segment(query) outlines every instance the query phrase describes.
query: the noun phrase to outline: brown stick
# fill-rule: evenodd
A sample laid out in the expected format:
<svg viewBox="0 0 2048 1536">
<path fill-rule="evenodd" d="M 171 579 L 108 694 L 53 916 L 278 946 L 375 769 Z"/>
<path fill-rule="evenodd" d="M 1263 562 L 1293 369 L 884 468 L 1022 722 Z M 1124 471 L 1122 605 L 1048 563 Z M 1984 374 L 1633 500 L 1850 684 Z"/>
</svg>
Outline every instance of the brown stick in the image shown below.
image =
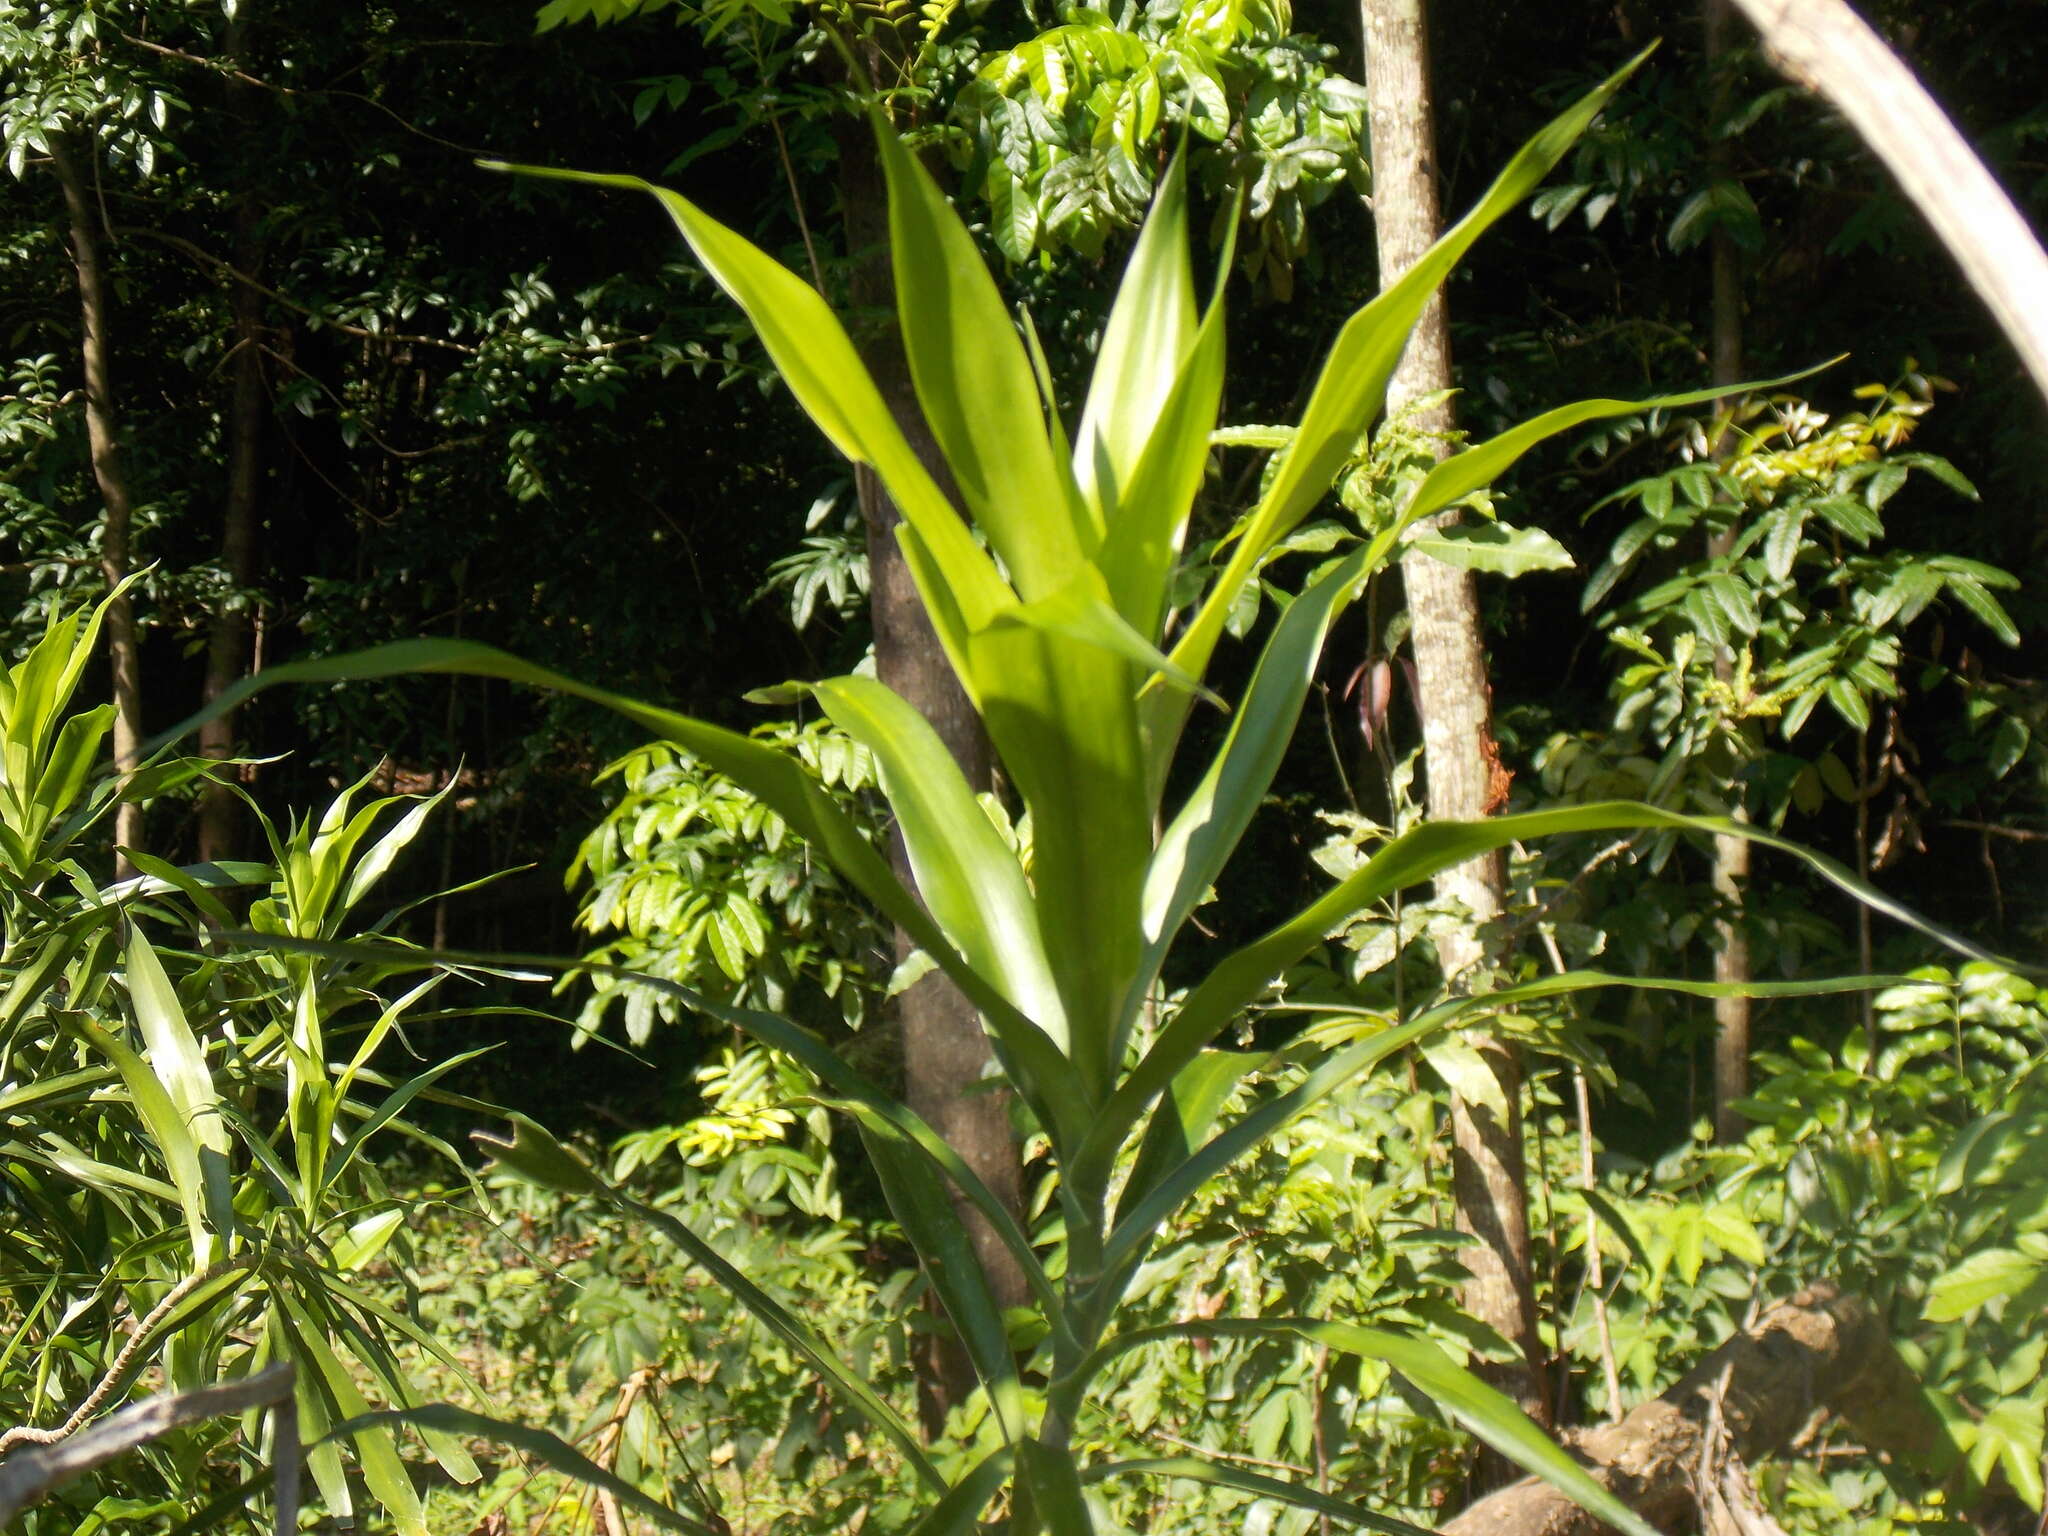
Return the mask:
<svg viewBox="0 0 2048 1536">
<path fill-rule="evenodd" d="M 2044 396 L 2048 396 L 2048 258 L 2013 203 L 1912 72 L 1843 0 L 1734 0 L 1762 36 L 1769 57 L 1792 79 L 1820 94 L 1837 107 L 1896 178 L 1906 195 L 1927 219 L 2006 334 Z"/>
</svg>

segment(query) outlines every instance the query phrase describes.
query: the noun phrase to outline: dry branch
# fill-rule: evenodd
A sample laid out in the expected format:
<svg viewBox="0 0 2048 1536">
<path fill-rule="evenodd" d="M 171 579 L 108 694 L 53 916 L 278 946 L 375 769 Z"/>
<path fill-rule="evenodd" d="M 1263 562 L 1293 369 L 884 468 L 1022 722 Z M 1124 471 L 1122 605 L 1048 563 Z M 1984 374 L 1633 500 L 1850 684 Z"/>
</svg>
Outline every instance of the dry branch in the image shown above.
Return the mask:
<svg viewBox="0 0 2048 1536">
<path fill-rule="evenodd" d="M 2021 214 L 1913 73 L 1843 0 L 1734 0 L 1761 35 L 1768 55 L 1787 75 L 1823 96 L 1838 108 L 1897 179 L 1903 191 L 1933 227 L 2006 334 L 2044 395 L 2048 397 L 2048 258 Z"/>
<path fill-rule="evenodd" d="M 290 1362 L 279 1362 L 252 1376 L 184 1393 L 158 1395 L 120 1411 L 96 1426 L 49 1445 L 17 1450 L 0 1462 L 0 1527 L 6 1526 L 22 1510 L 55 1489 L 179 1427 L 264 1406 L 287 1407 L 293 1399 L 294 1369 Z M 287 1491 L 295 1486 L 298 1450 L 295 1433 L 277 1435 L 278 1476 L 277 1483 L 281 1526 L 288 1501 L 295 1515 L 296 1501 Z"/>
</svg>

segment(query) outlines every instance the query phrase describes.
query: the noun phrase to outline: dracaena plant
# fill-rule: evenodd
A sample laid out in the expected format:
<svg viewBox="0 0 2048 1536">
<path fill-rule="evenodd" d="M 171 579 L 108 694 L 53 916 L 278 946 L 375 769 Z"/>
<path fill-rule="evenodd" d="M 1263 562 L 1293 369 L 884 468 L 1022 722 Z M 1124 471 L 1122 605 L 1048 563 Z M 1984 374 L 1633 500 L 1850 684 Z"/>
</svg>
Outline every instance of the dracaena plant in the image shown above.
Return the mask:
<svg viewBox="0 0 2048 1536">
<path fill-rule="evenodd" d="M 1327 490 L 1381 410 L 1389 376 L 1426 298 L 1489 224 L 1527 198 L 1621 82 L 1620 74 L 1553 121 L 1514 158 L 1481 202 L 1415 266 L 1343 326 L 1287 449 L 1196 602 L 1176 613 L 1171 597 L 1224 386 L 1222 294 L 1201 300 L 1192 277 L 1182 170 L 1166 173 L 1105 328 L 1085 406 L 1070 438 L 1026 331 L 1020 335 L 968 232 L 912 153 L 879 123 L 902 336 L 920 405 L 960 493 L 956 505 L 919 460 L 824 297 L 682 196 L 627 177 L 579 178 L 658 196 L 707 272 L 738 302 L 800 406 L 848 458 L 872 466 L 905 516 L 898 536 L 945 654 L 982 718 L 1034 829 L 1027 868 L 917 710 L 875 679 L 845 676 L 809 685 L 831 721 L 872 753 L 913 874 L 907 885 L 817 776 L 771 744 L 587 686 L 480 645 L 426 640 L 272 670 L 222 703 L 269 682 L 455 670 L 563 689 L 614 707 L 756 795 L 929 954 L 979 1008 L 1002 1071 L 1049 1142 L 1064 1238 L 1057 1266 L 934 1131 L 789 1020 L 692 996 L 691 1004 L 792 1055 L 858 1123 L 892 1204 L 982 1379 L 994 1444 L 949 1478 L 899 1416 L 800 1323 L 668 1212 L 635 1205 L 789 1341 L 897 1448 L 931 1491 L 923 1532 L 966 1531 L 994 1504 L 1011 1536 L 1093 1531 L 1089 1486 L 1109 1477 L 1160 1476 L 1233 1485 L 1377 1529 L 1412 1529 L 1316 1492 L 1203 1459 L 1086 1464 L 1075 1444 L 1099 1372 L 1125 1352 L 1208 1332 L 1298 1339 L 1384 1361 L 1481 1436 L 1637 1536 L 1650 1530 L 1497 1395 L 1425 1339 L 1328 1320 L 1290 1317 L 1120 1328 L 1121 1304 L 1165 1217 L 1295 1115 L 1425 1034 L 1529 995 L 1610 983 L 1577 973 L 1474 999 L 1448 999 L 1409 1021 L 1334 1049 L 1287 1089 L 1226 1108 L 1259 1058 L 1212 1046 L 1279 973 L 1353 912 L 1479 853 L 1556 831 L 1724 825 L 1615 803 L 1416 828 L 1389 842 L 1320 900 L 1211 967 L 1152 1031 L 1140 1027 L 1160 998 L 1161 967 L 1250 823 L 1285 752 L 1330 627 L 1415 522 L 1476 492 L 1548 434 L 1647 403 L 1595 400 L 1558 409 L 1442 462 L 1359 544 L 1309 583 L 1273 624 L 1241 697 L 1224 707 L 1202 681 L 1242 591 Z M 952 1209 L 953 1189 L 984 1213 L 1028 1279 L 1040 1342 L 1026 1362 Z M 493 1150 L 508 1164 L 557 1187 L 624 1198 L 530 1122 Z M 1227 707 L 1220 745 L 1193 771 L 1171 771 L 1191 710 Z"/>
</svg>

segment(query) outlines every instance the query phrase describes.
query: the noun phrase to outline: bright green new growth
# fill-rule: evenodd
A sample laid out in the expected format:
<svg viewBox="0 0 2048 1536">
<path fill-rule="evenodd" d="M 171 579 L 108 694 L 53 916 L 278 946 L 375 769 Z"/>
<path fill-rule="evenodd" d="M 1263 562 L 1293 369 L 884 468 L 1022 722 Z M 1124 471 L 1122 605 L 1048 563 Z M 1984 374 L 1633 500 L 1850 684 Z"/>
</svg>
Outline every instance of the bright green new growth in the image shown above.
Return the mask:
<svg viewBox="0 0 2048 1536">
<path fill-rule="evenodd" d="M 1131 1042 L 1173 944 L 1247 829 L 1292 735 L 1329 629 L 1414 523 L 1484 487 L 1543 437 L 1593 418 L 1706 399 L 1718 392 L 1568 406 L 1451 457 L 1425 478 L 1395 519 L 1310 584 L 1276 622 L 1215 754 L 1182 804 L 1163 804 L 1168 769 L 1233 604 L 1272 551 L 1318 502 L 1382 409 L 1389 377 L 1427 297 L 1489 224 L 1524 201 L 1626 77 L 1626 69 L 1560 116 L 1517 155 L 1482 201 L 1409 273 L 1345 325 L 1263 498 L 1236 528 L 1230 560 L 1168 642 L 1169 594 L 1214 432 L 1224 370 L 1221 293 L 1202 305 L 1193 286 L 1182 175 L 1166 176 L 1108 322 L 1076 440 L 1070 444 L 971 237 L 914 157 L 879 123 L 904 343 L 920 403 L 966 505 L 956 511 L 917 459 L 842 326 L 818 292 L 682 197 L 629 177 L 572 177 L 658 196 L 706 269 L 744 309 L 795 397 L 842 453 L 875 469 L 906 518 L 898 536 L 947 656 L 983 718 L 1034 827 L 1029 871 L 999 834 L 934 732 L 908 703 L 871 678 L 833 678 L 813 690 L 831 720 L 873 753 L 909 855 L 916 890 L 907 890 L 824 787 L 793 758 L 754 739 L 586 686 L 479 645 L 428 640 L 271 671 L 215 705 L 272 682 L 454 670 L 562 689 L 613 707 L 755 793 L 930 954 L 980 1008 L 1004 1072 L 1051 1140 L 1066 1241 L 1066 1270 L 1054 1277 L 1013 1219 L 930 1129 L 789 1021 L 676 994 L 799 1060 L 860 1125 L 899 1222 L 913 1241 L 984 1383 L 1004 1447 L 949 1487 L 903 1423 L 809 1332 L 670 1217 L 661 1223 L 894 1441 L 939 1497 L 919 1531 L 970 1531 L 990 1499 L 1009 1488 L 1011 1536 L 1093 1531 L 1086 1486 L 1111 1476 L 1156 1475 L 1224 1482 L 1381 1530 L 1410 1528 L 1324 1496 L 1205 1462 L 1083 1466 L 1070 1442 L 1098 1367 L 1150 1338 L 1115 1331 L 1122 1295 L 1167 1215 L 1286 1120 L 1424 1034 L 1528 996 L 1617 983 L 1581 973 L 1448 1004 L 1331 1056 L 1294 1089 L 1219 1127 L 1220 1110 L 1255 1059 L 1208 1047 L 1275 978 L 1351 914 L 1481 852 L 1547 833 L 1645 827 L 1728 832 L 1730 825 L 1619 803 L 1423 827 L 1396 839 L 1325 897 L 1212 968 L 1128 1069 Z M 1424 1340 L 1313 1319 L 1233 1322 L 1386 1361 L 1480 1436 L 1636 1536 L 1650 1531 L 1513 1408 Z M 949 1184 L 987 1214 L 1026 1275 L 1046 1326 L 1046 1385 L 1026 1387 L 999 1307 L 959 1230 Z M 495 1151 L 537 1181 L 586 1193 L 612 1192 L 536 1126 Z M 1802 854 L 1827 876 L 1892 909 L 1840 871 Z"/>
</svg>

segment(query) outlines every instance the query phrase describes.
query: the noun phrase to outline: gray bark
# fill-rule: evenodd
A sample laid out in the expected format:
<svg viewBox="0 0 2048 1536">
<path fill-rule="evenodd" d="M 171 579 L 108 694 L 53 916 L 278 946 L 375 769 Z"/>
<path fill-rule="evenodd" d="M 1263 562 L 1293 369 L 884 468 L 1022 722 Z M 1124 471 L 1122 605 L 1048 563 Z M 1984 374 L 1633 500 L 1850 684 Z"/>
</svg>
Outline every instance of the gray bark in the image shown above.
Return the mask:
<svg viewBox="0 0 2048 1536">
<path fill-rule="evenodd" d="M 1745 987 L 1753 978 L 1752 958 L 1743 913 L 1752 861 L 1751 841 L 1735 834 L 1714 836 L 1712 885 L 1724 913 L 1716 923 L 1715 980 Z M 1738 1143 L 1747 1133 L 1749 1122 L 1732 1106 L 1748 1095 L 1752 1000 L 1745 996 L 1716 997 L 1713 1072 L 1715 1137 L 1722 1143 Z M 1715 386 L 1732 386 L 1741 381 L 1743 341 L 1740 254 L 1727 228 L 1716 226 L 1711 235 L 1711 371 Z M 1718 180 L 1731 174 L 1728 140 L 1715 133 L 1726 113 L 1729 0 L 1704 0 L 1705 49 L 1709 70 L 1714 73 L 1708 144 L 1709 174 Z M 1717 648 L 1713 661 L 1717 678 L 1725 684 L 1733 680 L 1735 670 L 1732 652 L 1725 646 Z M 1724 556 L 1733 545 L 1733 531 L 1710 541 L 1709 555 Z M 1734 819 L 1745 819 L 1738 794 L 1731 796 Z M 1725 454 L 1726 438 L 1714 445 L 1717 458 Z M 1716 401 L 1717 409 L 1733 404 L 1733 400 Z"/>
<path fill-rule="evenodd" d="M 1464 1307 L 1519 1347 L 1521 1359 L 1485 1371 L 1539 1423 L 1551 1418 L 1534 1313 L 1522 1129 L 1519 1116 L 1520 1064 L 1515 1051 L 1488 1031 L 1469 1036 L 1494 1071 L 1509 1111 L 1505 1123 L 1484 1106 L 1453 1095 L 1454 1184 L 1459 1226 L 1481 1240 L 1460 1255 L 1473 1274 L 1460 1296 Z M 1505 797 L 1506 780 L 1491 730 L 1491 699 L 1473 574 L 1411 552 L 1402 562 L 1423 719 L 1429 814 L 1437 820 L 1476 820 L 1492 813 Z M 1382 288 L 1396 280 L 1425 253 L 1441 228 L 1423 0 L 1362 0 L 1373 168 L 1373 209 Z M 1487 958 L 1481 927 L 1502 911 L 1501 861 L 1495 856 L 1474 860 L 1437 878 L 1437 895 L 1465 906 L 1471 927 L 1438 941 L 1446 975 L 1453 983 Z M 1440 292 L 1427 306 L 1391 383 L 1388 410 L 1451 385 L 1446 309 Z M 1447 404 L 1415 421 L 1425 431 L 1448 431 L 1454 423 Z M 1497 1481 L 1507 1465 L 1490 1454 L 1481 1467 L 1481 1482 Z"/>
</svg>

